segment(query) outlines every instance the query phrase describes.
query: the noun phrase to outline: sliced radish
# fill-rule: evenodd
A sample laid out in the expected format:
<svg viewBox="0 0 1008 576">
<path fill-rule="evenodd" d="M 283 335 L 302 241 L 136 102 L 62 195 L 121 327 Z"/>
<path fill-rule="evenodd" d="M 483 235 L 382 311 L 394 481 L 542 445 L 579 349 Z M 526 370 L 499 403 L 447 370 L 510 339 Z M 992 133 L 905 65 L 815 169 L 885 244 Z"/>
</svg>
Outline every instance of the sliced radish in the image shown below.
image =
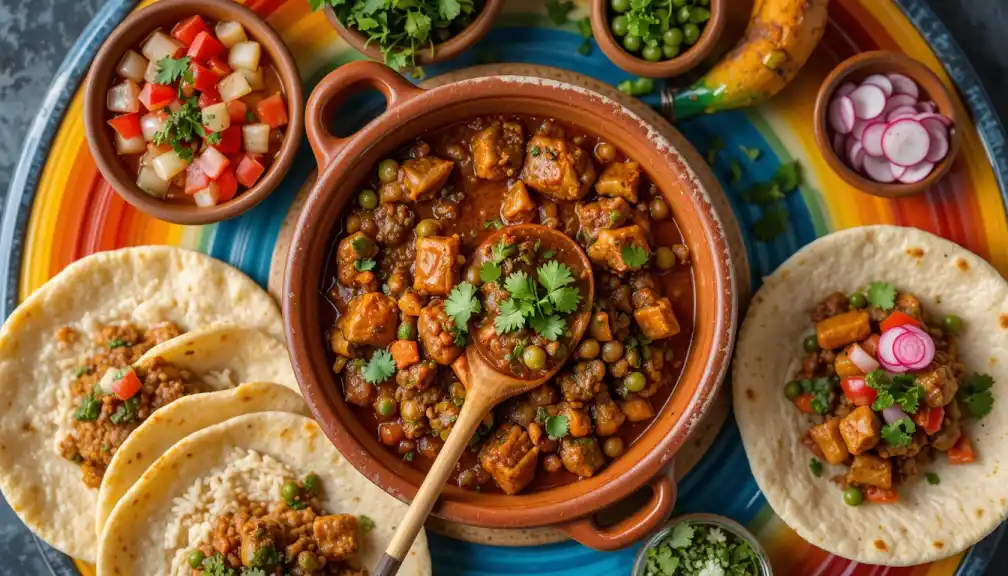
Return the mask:
<svg viewBox="0 0 1008 576">
<path fill-rule="evenodd" d="M 863 145 L 859 142 L 855 142 L 851 147 L 848 153 L 848 159 L 851 166 L 858 171 L 862 171 L 863 169 L 865 157 L 867 156 L 863 148 Z"/>
<path fill-rule="evenodd" d="M 875 120 L 869 120 L 859 119 L 856 120 L 851 132 L 851 137 L 852 135 L 855 139 L 862 140 L 864 131 L 867 127 L 876 122 Z"/>
<path fill-rule="evenodd" d="M 883 152 L 889 161 L 902 166 L 913 166 L 923 161 L 928 155 L 931 145 L 931 139 L 928 130 L 917 120 L 906 118 L 891 123 L 883 134 L 882 143 Z"/>
<path fill-rule="evenodd" d="M 832 143 L 834 151 L 839 155 L 843 154 L 845 147 L 845 143 L 846 139 L 844 135 L 836 132 L 833 136 L 833 140 Z"/>
<path fill-rule="evenodd" d="M 923 113 L 928 113 L 926 112 L 934 113 L 938 111 L 938 107 L 934 102 L 930 101 L 926 101 L 917 103 L 917 108 Z"/>
<path fill-rule="evenodd" d="M 936 353 L 936 347 L 931 336 L 916 326 L 906 325 L 907 331 L 896 338 L 893 344 L 894 354 L 898 362 L 912 371 L 921 370 L 929 366 Z"/>
<path fill-rule="evenodd" d="M 877 158 L 884 158 L 884 152 L 882 146 L 882 137 L 885 132 L 888 125 L 884 123 L 878 122 L 868 127 L 863 134 L 861 142 L 867 155 Z"/>
<path fill-rule="evenodd" d="M 909 95 L 903 94 L 896 94 L 888 99 L 885 109 L 883 113 L 888 114 L 898 108 L 906 106 L 915 107 L 917 100 Z"/>
<path fill-rule="evenodd" d="M 887 102 L 887 98 L 883 90 L 877 86 L 869 84 L 864 84 L 852 91 L 847 97 L 852 101 L 854 108 L 856 117 L 863 119 L 872 119 L 880 116 L 886 107 Z"/>
<path fill-rule="evenodd" d="M 918 116 L 919 112 L 914 106 L 903 106 L 893 110 L 887 114 L 886 121 L 891 123 L 902 118 L 912 117 L 911 118 Z"/>
<path fill-rule="evenodd" d="M 899 166 L 895 164 L 890 163 L 890 166 L 892 174 L 897 180 L 903 176 L 907 172 L 908 168 L 907 167 Z"/>
<path fill-rule="evenodd" d="M 834 98 L 838 98 L 849 95 L 852 91 L 853 92 L 858 86 L 851 82 L 845 82 L 836 89 L 834 94 Z"/>
<path fill-rule="evenodd" d="M 920 93 L 917 83 L 909 77 L 902 74 L 894 73 L 887 75 L 887 77 L 893 85 L 894 94 L 901 94 L 910 96 L 915 99 L 919 99 Z"/>
<path fill-rule="evenodd" d="M 920 182 L 930 175 L 934 168 L 934 164 L 926 161 L 907 168 L 907 169 L 898 179 L 901 183 L 910 184 Z"/>
<path fill-rule="evenodd" d="M 931 122 L 939 123 L 946 127 L 952 127 L 952 121 L 947 117 L 938 113 L 921 113 L 914 118 L 928 126 L 930 121 Z"/>
<path fill-rule="evenodd" d="M 874 180 L 881 183 L 892 183 L 897 179 L 893 174 L 891 168 L 892 164 L 884 158 L 880 158 L 866 155 L 863 161 L 863 168 L 865 173 Z"/>
<path fill-rule="evenodd" d="M 885 94 L 887 98 L 892 95 L 894 90 L 892 82 L 886 76 L 879 74 L 875 74 L 869 76 L 862 81 L 862 84 L 868 84 L 878 86 Z"/>
<path fill-rule="evenodd" d="M 831 127 L 837 132 L 845 135 L 850 133 L 856 120 L 855 108 L 851 99 L 845 95 L 834 100 L 830 105 L 828 112 L 828 116 Z"/>
<path fill-rule="evenodd" d="M 931 146 L 925 161 L 932 163 L 937 163 L 944 159 L 948 154 L 950 146 L 948 137 L 946 135 L 946 131 L 943 126 L 940 130 L 938 130 L 927 127 L 931 140 Z"/>
</svg>

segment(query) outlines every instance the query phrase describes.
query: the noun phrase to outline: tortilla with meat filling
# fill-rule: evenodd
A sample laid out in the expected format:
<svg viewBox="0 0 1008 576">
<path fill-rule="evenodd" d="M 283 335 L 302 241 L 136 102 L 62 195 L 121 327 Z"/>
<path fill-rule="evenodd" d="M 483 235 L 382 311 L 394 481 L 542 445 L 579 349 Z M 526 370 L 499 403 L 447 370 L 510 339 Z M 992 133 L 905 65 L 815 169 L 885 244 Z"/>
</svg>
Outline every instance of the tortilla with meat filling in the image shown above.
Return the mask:
<svg viewBox="0 0 1008 576">
<path fill-rule="evenodd" d="M 267 573 L 300 573 L 293 570 L 300 560 L 318 566 L 313 574 L 351 576 L 376 566 L 408 507 L 374 485 L 350 465 L 328 441 L 315 421 L 289 413 L 263 412 L 239 416 L 187 436 L 157 460 L 114 508 L 100 539 L 97 567 L 98 576 L 153 574 L 196 576 L 194 566 L 204 568 L 207 562 L 223 567 L 218 573 L 239 576 L 260 567 Z M 398 573 L 407 576 L 426 576 L 432 572 L 425 534 L 421 531 Z"/>
<path fill-rule="evenodd" d="M 949 241 L 913 228 L 873 226 L 833 233 L 801 249 L 765 280 L 743 322 L 733 366 L 733 396 L 735 413 L 750 466 L 762 492 L 777 514 L 805 540 L 830 552 L 859 562 L 890 565 L 914 565 L 953 555 L 978 542 L 1005 518 L 1008 502 L 1004 495 L 1008 469 L 1003 460 L 1008 451 L 1008 402 L 1004 402 L 1008 389 L 1008 282 L 980 257 Z M 916 297 L 935 318 L 956 313 L 966 327 L 958 337 L 958 358 L 968 373 L 985 372 L 994 378 L 992 411 L 968 430 L 978 459 L 970 464 L 952 465 L 942 456 L 928 467 L 941 481 L 935 486 L 918 477 L 902 486 L 897 503 L 848 507 L 829 478 L 846 470 L 827 465 L 818 479 L 809 468 L 811 454 L 802 439 L 816 417 L 800 413 L 782 391 L 782 386 L 800 370 L 803 338 L 810 333 L 809 314 L 831 292 L 850 293 L 864 289 L 873 281 L 887 282 Z"/>
</svg>

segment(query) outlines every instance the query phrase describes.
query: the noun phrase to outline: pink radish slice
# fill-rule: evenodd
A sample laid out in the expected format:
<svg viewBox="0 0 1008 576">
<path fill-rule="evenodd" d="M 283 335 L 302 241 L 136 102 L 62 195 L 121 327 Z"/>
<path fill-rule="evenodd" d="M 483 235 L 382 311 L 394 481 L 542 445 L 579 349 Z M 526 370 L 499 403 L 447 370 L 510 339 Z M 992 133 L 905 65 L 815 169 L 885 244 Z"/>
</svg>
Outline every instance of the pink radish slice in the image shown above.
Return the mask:
<svg viewBox="0 0 1008 576">
<path fill-rule="evenodd" d="M 931 145 L 931 139 L 928 130 L 919 122 L 913 119 L 905 118 L 896 121 L 890 124 L 883 134 L 882 143 L 883 152 L 889 161 L 902 166 L 913 166 L 923 161 L 928 155 Z"/>
<path fill-rule="evenodd" d="M 902 94 L 910 96 L 915 99 L 919 99 L 920 93 L 919 88 L 916 82 L 903 74 L 893 73 L 887 75 L 887 77 L 893 85 L 894 94 Z"/>
<path fill-rule="evenodd" d="M 886 107 L 883 113 L 887 114 L 896 109 L 905 106 L 914 107 L 918 101 L 914 98 L 905 94 L 896 94 L 888 99 Z"/>
<path fill-rule="evenodd" d="M 868 84 L 864 84 L 852 91 L 847 97 L 852 101 L 854 108 L 856 117 L 863 119 L 872 119 L 881 115 L 886 106 L 887 98 L 882 89 L 877 86 Z"/>
<path fill-rule="evenodd" d="M 907 332 L 906 326 L 898 326 L 885 331 L 881 335 L 877 347 L 877 358 L 882 367 L 888 371 L 895 373 L 903 373 L 907 371 L 907 368 L 901 365 L 896 358 L 894 348 L 894 343 L 897 338 Z"/>
<path fill-rule="evenodd" d="M 869 76 L 862 81 L 862 84 L 868 84 L 877 86 L 884 91 L 886 97 L 892 96 L 894 90 L 892 82 L 886 76 L 879 74 L 875 74 Z"/>
<path fill-rule="evenodd" d="M 898 179 L 901 183 L 910 184 L 919 182 L 925 179 L 933 171 L 935 164 L 926 161 L 907 168 L 907 170 Z"/>
<path fill-rule="evenodd" d="M 864 132 L 861 141 L 866 153 L 870 156 L 880 158 L 884 156 L 884 152 L 882 148 L 882 137 L 888 125 L 880 122 L 878 122 L 868 127 Z"/>
<path fill-rule="evenodd" d="M 948 155 L 950 144 L 944 128 L 938 130 L 927 127 L 931 138 L 931 147 L 928 154 L 925 159 L 929 163 L 938 163 Z"/>
<path fill-rule="evenodd" d="M 891 166 L 893 165 L 887 159 L 875 157 L 866 154 L 863 163 L 863 171 L 873 180 L 880 183 L 891 183 L 896 181 L 896 176 L 893 175 Z"/>
<path fill-rule="evenodd" d="M 862 168 L 865 155 L 862 144 L 855 141 L 855 142 L 848 151 L 848 160 L 850 165 L 856 170 L 860 171 Z"/>
<path fill-rule="evenodd" d="M 895 164 L 890 163 L 890 168 L 893 176 L 897 180 L 906 173 L 908 169 L 907 167 L 899 166 Z"/>
<path fill-rule="evenodd" d="M 848 96 L 843 96 L 836 99 L 830 104 L 828 112 L 828 117 L 831 127 L 837 132 L 841 134 L 850 134 L 856 120 L 856 116 L 854 106 L 852 101 Z"/>
<path fill-rule="evenodd" d="M 923 113 L 934 113 L 938 110 L 937 106 L 934 102 L 928 101 L 923 102 L 919 102 L 917 105 L 918 109 Z"/>
<path fill-rule="evenodd" d="M 848 95 L 858 87 L 854 83 L 850 82 L 844 82 L 837 88 L 834 94 L 834 98 L 837 98 Z"/>
<path fill-rule="evenodd" d="M 871 120 L 867 120 L 859 119 L 856 120 L 851 132 L 851 134 L 855 139 L 862 140 L 864 131 L 867 127 L 876 122 L 877 121 Z"/>
<path fill-rule="evenodd" d="M 834 151 L 839 155 L 843 154 L 845 150 L 845 143 L 846 139 L 845 136 L 839 133 L 834 133 L 832 143 Z"/>
<path fill-rule="evenodd" d="M 919 328 L 911 325 L 906 325 L 907 331 L 894 341 L 894 354 L 900 364 L 913 371 L 925 369 L 935 357 L 936 347 L 931 336 Z"/>
<path fill-rule="evenodd" d="M 890 123 L 902 118 L 908 117 L 915 118 L 919 113 L 914 106 L 902 106 L 888 113 L 885 120 Z"/>
<path fill-rule="evenodd" d="M 935 113 L 921 113 L 916 116 L 916 119 L 927 125 L 928 122 L 932 122 L 939 123 L 946 127 L 951 127 L 952 123 L 950 119 L 941 114 Z"/>
</svg>

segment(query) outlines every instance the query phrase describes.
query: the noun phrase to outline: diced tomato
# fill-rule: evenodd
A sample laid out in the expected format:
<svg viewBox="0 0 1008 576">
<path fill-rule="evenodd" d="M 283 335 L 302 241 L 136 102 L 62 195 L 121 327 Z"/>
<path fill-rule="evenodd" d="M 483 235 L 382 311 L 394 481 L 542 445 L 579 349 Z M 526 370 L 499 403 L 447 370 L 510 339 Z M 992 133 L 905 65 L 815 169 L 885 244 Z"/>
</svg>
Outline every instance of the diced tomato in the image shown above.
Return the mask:
<svg viewBox="0 0 1008 576">
<path fill-rule="evenodd" d="M 189 65 L 194 78 L 193 84 L 198 91 L 216 90 L 216 86 L 221 78 L 213 71 L 197 62 L 193 62 Z"/>
<path fill-rule="evenodd" d="M 204 32 L 209 33 L 210 29 L 204 21 L 199 15 L 195 15 L 176 24 L 171 33 L 173 37 L 187 47 L 191 45 L 199 33 Z"/>
<path fill-rule="evenodd" d="M 952 448 L 947 451 L 948 460 L 950 464 L 963 464 L 975 462 L 976 456 L 971 443 L 967 436 L 962 435 Z"/>
<path fill-rule="evenodd" d="M 111 386 L 114 394 L 121 400 L 126 400 L 137 394 L 141 387 L 141 382 L 134 370 L 130 369 L 122 374 L 120 378 L 114 380 Z"/>
<path fill-rule="evenodd" d="M 210 145 L 200 156 L 197 161 L 203 171 L 212 179 L 216 180 L 230 164 L 230 160 L 218 150 Z"/>
<path fill-rule="evenodd" d="M 138 97 L 140 101 L 148 110 L 153 111 L 166 107 L 174 101 L 176 97 L 176 90 L 172 86 L 150 83 L 145 84 Z"/>
<path fill-rule="evenodd" d="M 271 96 L 260 101 L 255 106 L 256 114 L 260 121 L 269 125 L 271 129 L 285 125 L 288 121 L 286 104 L 280 94 L 276 93 Z"/>
<path fill-rule="evenodd" d="M 899 501 L 899 496 L 896 491 L 872 486 L 866 486 L 864 489 L 865 498 L 870 502 L 875 503 L 891 503 Z"/>
<path fill-rule="evenodd" d="M 880 327 L 883 332 L 895 327 L 906 325 L 911 325 L 917 327 L 921 327 L 921 322 L 917 320 L 905 313 L 900 311 L 894 311 L 881 323 Z"/>
<path fill-rule="evenodd" d="M 237 181 L 247 188 L 251 188 L 256 182 L 265 170 L 264 166 L 252 156 L 245 155 L 237 165 L 235 173 Z"/>
<path fill-rule="evenodd" d="M 803 412 L 809 414 L 816 414 L 817 412 L 813 409 L 811 405 L 813 398 L 812 394 L 808 393 L 804 393 L 794 399 L 795 405 Z"/>
<path fill-rule="evenodd" d="M 209 176 L 203 171 L 198 162 L 193 162 L 186 168 L 186 177 L 184 190 L 185 194 L 191 195 L 207 187 L 210 182 Z"/>
<path fill-rule="evenodd" d="M 224 169 L 220 176 L 214 180 L 216 181 L 220 189 L 219 203 L 223 203 L 228 201 L 236 196 L 238 184 L 232 168 L 230 167 Z"/>
<path fill-rule="evenodd" d="M 246 115 L 248 110 L 247 104 L 241 100 L 233 100 L 227 103 L 231 124 L 244 124 L 248 122 Z"/>
<path fill-rule="evenodd" d="M 864 376 L 849 376 L 841 379 L 840 384 L 846 397 L 854 404 L 858 406 L 870 406 L 875 400 L 877 396 L 877 391 L 867 386 L 866 381 Z"/>
<path fill-rule="evenodd" d="M 417 342 L 412 340 L 397 340 L 391 344 L 389 350 L 395 362 L 398 369 L 404 369 L 420 361 L 418 350 Z"/>
<path fill-rule="evenodd" d="M 240 151 L 242 143 L 241 126 L 231 126 L 220 133 L 221 137 L 220 142 L 212 145 L 225 155 L 235 154 Z"/>
<path fill-rule="evenodd" d="M 222 100 L 218 91 L 214 88 L 211 88 L 200 93 L 198 105 L 201 109 L 221 102 Z"/>
<path fill-rule="evenodd" d="M 142 132 L 140 120 L 140 115 L 137 113 L 120 114 L 108 121 L 109 125 L 124 139 L 130 139 L 138 136 L 142 136 Z"/>
<path fill-rule="evenodd" d="M 218 75 L 219 78 L 223 78 L 229 75 L 232 71 L 226 62 L 218 58 L 211 58 L 207 61 L 207 65 L 211 71 Z"/>
<path fill-rule="evenodd" d="M 863 340 L 859 343 L 863 350 L 869 354 L 873 357 L 876 357 L 879 339 L 880 338 L 878 334 L 872 334 L 867 338 Z"/>
<path fill-rule="evenodd" d="M 203 31 L 198 33 L 187 51 L 187 55 L 194 60 L 201 62 L 205 62 L 212 58 L 219 56 L 224 52 L 225 48 L 213 35 L 206 31 Z"/>
<path fill-rule="evenodd" d="M 929 435 L 933 435 L 940 430 L 943 422 L 945 410 L 944 407 L 928 408 L 922 407 L 912 417 L 913 421 L 925 431 Z"/>
</svg>

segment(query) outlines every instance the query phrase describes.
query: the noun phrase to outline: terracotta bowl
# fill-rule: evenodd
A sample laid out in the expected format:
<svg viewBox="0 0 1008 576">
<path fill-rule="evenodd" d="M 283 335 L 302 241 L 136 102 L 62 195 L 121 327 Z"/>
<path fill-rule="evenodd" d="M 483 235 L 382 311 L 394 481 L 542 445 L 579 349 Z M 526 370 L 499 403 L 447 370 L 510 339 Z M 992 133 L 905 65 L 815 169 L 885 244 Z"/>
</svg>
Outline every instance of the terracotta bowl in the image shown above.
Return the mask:
<svg viewBox="0 0 1008 576">
<path fill-rule="evenodd" d="M 483 8 L 473 21 L 459 33 L 443 42 L 434 45 L 433 55 L 429 47 L 416 53 L 416 65 L 420 66 L 440 62 L 451 59 L 474 45 L 492 28 L 494 20 L 504 5 L 504 0 L 485 0 Z M 380 62 L 384 61 L 383 55 L 377 43 L 366 44 L 368 38 L 355 29 L 348 28 L 340 22 L 331 6 L 327 5 L 324 10 L 327 17 L 342 38 L 357 50 L 371 58 Z"/>
<path fill-rule="evenodd" d="M 430 130 L 476 116 L 511 112 L 556 118 L 600 135 L 598 118 L 606 118 L 604 138 L 640 163 L 667 199 L 692 255 L 696 292 L 694 337 L 682 377 L 665 406 L 645 433 L 624 454 L 596 476 L 561 487 L 510 496 L 464 490 L 448 485 L 433 513 L 442 519 L 474 526 L 513 528 L 554 525 L 585 545 L 598 549 L 615 549 L 631 544 L 657 526 L 670 511 L 676 494 L 672 481 L 660 472 L 671 463 L 677 451 L 711 405 L 728 367 L 738 311 L 726 235 L 708 195 L 672 143 L 619 103 L 580 87 L 560 82 L 520 76 L 496 76 L 459 81 L 426 91 L 417 88 L 381 63 L 363 61 L 344 65 L 328 75 L 308 98 L 307 131 L 319 168 L 319 178 L 308 198 L 293 235 L 282 293 L 284 319 L 293 366 L 304 396 L 328 437 L 356 468 L 397 499 L 411 501 L 423 479 L 423 473 L 385 450 L 373 431 L 363 427 L 343 399 L 342 388 L 332 372 L 326 353 L 326 327 L 320 323 L 326 279 L 322 271 L 341 223 L 341 215 L 362 182 L 372 174 L 375 164 L 408 142 Z M 387 100 L 387 111 L 350 137 L 338 138 L 326 131 L 327 121 L 351 93 L 368 88 L 382 92 Z M 647 505 L 613 527 L 599 528 L 592 519 L 595 512 L 618 501 L 649 483 L 653 490 Z"/>
<path fill-rule="evenodd" d="M 857 55 L 842 62 L 826 79 L 820 88 L 816 99 L 814 111 L 814 129 L 816 142 L 827 163 L 842 179 L 855 188 L 872 195 L 888 198 L 902 197 L 926 191 L 940 180 L 949 172 L 960 149 L 962 137 L 961 132 L 957 127 L 958 119 L 954 101 L 948 89 L 935 73 L 922 63 L 902 53 L 879 51 L 874 51 Z M 884 184 L 870 179 L 851 168 L 834 150 L 831 142 L 832 130 L 828 124 L 828 107 L 837 88 L 847 80 L 857 84 L 870 74 L 898 73 L 908 76 L 918 84 L 921 92 L 921 101 L 929 100 L 935 102 L 939 112 L 951 120 L 953 124 L 948 154 L 923 181 L 911 184 L 896 183 Z"/>
<path fill-rule="evenodd" d="M 651 78 L 669 78 L 680 75 L 692 69 L 705 60 L 716 48 L 728 19 L 728 0 L 711 0 L 709 8 L 711 15 L 696 43 L 673 59 L 654 62 L 648 61 L 625 50 L 618 39 L 612 33 L 609 25 L 610 19 L 609 0 L 592 0 L 591 11 L 592 32 L 601 49 L 612 62 L 625 71 L 640 76 Z"/>
<path fill-rule="evenodd" d="M 124 200 L 138 209 L 159 219 L 175 223 L 191 225 L 212 223 L 234 217 L 252 208 L 268 196 L 279 184 L 290 167 L 303 136 L 303 96 L 300 74 L 291 53 L 281 38 L 267 22 L 247 8 L 230 0 L 162 0 L 136 12 L 124 20 L 110 35 L 95 58 L 85 83 L 84 119 L 89 149 L 103 177 Z M 159 27 L 169 30 L 173 24 L 182 18 L 196 14 L 219 21 L 228 20 L 240 22 L 250 38 L 260 43 L 274 65 L 283 83 L 289 120 L 283 145 L 271 165 L 255 186 L 243 192 L 230 201 L 206 208 L 160 200 L 147 194 L 136 185 L 136 176 L 118 157 L 107 121 L 105 104 L 107 90 L 115 81 L 115 69 L 126 50 L 138 46 L 146 36 Z"/>
</svg>

